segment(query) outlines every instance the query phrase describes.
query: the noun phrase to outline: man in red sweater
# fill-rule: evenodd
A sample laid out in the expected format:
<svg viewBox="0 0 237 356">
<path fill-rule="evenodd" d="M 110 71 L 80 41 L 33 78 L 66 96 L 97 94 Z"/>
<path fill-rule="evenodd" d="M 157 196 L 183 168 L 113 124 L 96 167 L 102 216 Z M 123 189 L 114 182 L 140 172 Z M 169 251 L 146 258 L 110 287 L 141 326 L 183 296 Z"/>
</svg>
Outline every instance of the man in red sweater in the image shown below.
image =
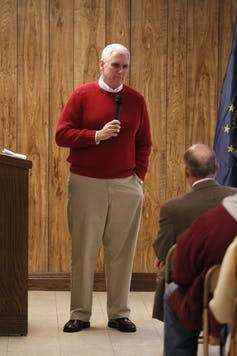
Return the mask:
<svg viewBox="0 0 237 356">
<path fill-rule="evenodd" d="M 221 204 L 205 213 L 195 220 L 190 227 L 178 237 L 176 249 L 173 258 L 173 281 L 168 287 L 165 293 L 164 311 L 165 331 L 164 350 L 166 356 L 197 356 L 198 335 L 202 329 L 202 315 L 203 289 L 205 274 L 210 267 L 216 264 L 221 264 L 223 258 L 226 250 L 237 234 L 237 194 L 226 197 Z"/>
<path fill-rule="evenodd" d="M 151 137 L 149 121 L 146 104 L 142 95 L 123 83 L 129 70 L 130 54 L 128 49 L 119 44 L 111 44 L 104 48 L 99 64 L 101 72 L 100 80 L 82 85 L 73 91 L 61 114 L 56 130 L 56 142 L 59 146 L 71 148 L 68 158 L 70 165 L 70 172 L 68 186 L 68 220 L 72 243 L 71 311 L 69 320 L 64 327 L 64 332 L 75 332 L 90 327 L 90 320 L 92 305 L 93 281 L 99 247 L 103 242 L 105 253 L 104 257 L 107 292 L 107 302 L 108 326 L 124 332 L 136 332 L 136 325 L 128 318 L 130 311 L 128 302 L 133 260 L 140 221 L 143 198 L 142 183 L 147 172 L 149 156 L 151 151 Z"/>
</svg>

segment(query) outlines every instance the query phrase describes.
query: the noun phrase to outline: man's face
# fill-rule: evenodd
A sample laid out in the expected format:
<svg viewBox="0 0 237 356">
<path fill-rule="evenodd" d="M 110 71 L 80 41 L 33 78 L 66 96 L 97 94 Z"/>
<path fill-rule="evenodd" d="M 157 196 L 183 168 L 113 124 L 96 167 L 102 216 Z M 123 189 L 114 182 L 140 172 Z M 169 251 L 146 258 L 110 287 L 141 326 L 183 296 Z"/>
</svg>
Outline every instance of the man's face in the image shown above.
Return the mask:
<svg viewBox="0 0 237 356">
<path fill-rule="evenodd" d="M 129 65 L 129 61 L 127 57 L 127 56 L 119 54 L 115 52 L 113 52 L 109 60 L 105 62 L 106 61 L 100 60 L 99 66 L 100 64 L 100 66 L 102 77 L 105 83 L 114 89 L 118 87 L 123 83 L 128 72 Z"/>
</svg>

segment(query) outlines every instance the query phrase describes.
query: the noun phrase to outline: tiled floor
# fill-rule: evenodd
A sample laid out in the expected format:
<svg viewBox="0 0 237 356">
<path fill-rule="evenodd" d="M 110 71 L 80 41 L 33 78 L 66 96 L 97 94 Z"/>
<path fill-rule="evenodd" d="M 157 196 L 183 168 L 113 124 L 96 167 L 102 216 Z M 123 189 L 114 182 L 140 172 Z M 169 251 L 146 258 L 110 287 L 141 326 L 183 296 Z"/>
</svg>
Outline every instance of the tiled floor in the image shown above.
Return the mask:
<svg viewBox="0 0 237 356">
<path fill-rule="evenodd" d="M 153 293 L 149 292 L 131 292 L 130 297 L 131 313 L 130 317 L 137 324 L 137 332 L 128 334 L 124 333 L 118 331 L 107 327 L 106 306 L 106 294 L 103 292 L 94 292 L 93 307 L 93 314 L 91 320 L 91 328 L 77 333 L 69 334 L 62 332 L 63 325 L 69 318 L 70 292 L 47 292 L 29 291 L 29 298 L 28 327 L 28 336 L 6 337 L 0 337 L 0 356 L 92 356 L 163 356 L 162 348 L 163 332 L 163 323 L 151 318 L 151 314 L 153 299 Z M 217 347 L 211 350 L 210 356 L 219 356 Z M 202 355 L 201 347 L 198 356 Z"/>
</svg>

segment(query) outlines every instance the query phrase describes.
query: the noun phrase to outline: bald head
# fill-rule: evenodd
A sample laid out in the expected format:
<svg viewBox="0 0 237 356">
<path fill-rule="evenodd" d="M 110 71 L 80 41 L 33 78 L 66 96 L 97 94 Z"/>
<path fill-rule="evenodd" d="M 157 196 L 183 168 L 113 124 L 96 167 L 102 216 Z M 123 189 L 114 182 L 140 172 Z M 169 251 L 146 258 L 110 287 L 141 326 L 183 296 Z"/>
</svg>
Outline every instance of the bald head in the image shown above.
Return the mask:
<svg viewBox="0 0 237 356">
<path fill-rule="evenodd" d="M 200 179 L 208 177 L 214 177 L 216 173 L 218 167 L 214 151 L 207 145 L 200 143 L 198 143 L 193 145 L 186 150 L 184 154 L 184 162 L 189 172 L 190 176 L 195 178 Z"/>
</svg>

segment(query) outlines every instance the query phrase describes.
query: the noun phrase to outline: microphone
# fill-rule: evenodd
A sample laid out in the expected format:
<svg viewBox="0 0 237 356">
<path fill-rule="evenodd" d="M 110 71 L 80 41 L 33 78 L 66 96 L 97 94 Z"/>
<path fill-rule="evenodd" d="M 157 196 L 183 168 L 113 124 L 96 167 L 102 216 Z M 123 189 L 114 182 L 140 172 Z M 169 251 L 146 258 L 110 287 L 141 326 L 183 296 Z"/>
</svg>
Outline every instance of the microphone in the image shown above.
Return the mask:
<svg viewBox="0 0 237 356">
<path fill-rule="evenodd" d="M 122 98 L 123 100 L 122 96 L 119 95 L 115 97 L 115 109 L 114 118 L 115 120 L 119 120 L 120 118 L 120 113 L 122 102 Z"/>
</svg>

